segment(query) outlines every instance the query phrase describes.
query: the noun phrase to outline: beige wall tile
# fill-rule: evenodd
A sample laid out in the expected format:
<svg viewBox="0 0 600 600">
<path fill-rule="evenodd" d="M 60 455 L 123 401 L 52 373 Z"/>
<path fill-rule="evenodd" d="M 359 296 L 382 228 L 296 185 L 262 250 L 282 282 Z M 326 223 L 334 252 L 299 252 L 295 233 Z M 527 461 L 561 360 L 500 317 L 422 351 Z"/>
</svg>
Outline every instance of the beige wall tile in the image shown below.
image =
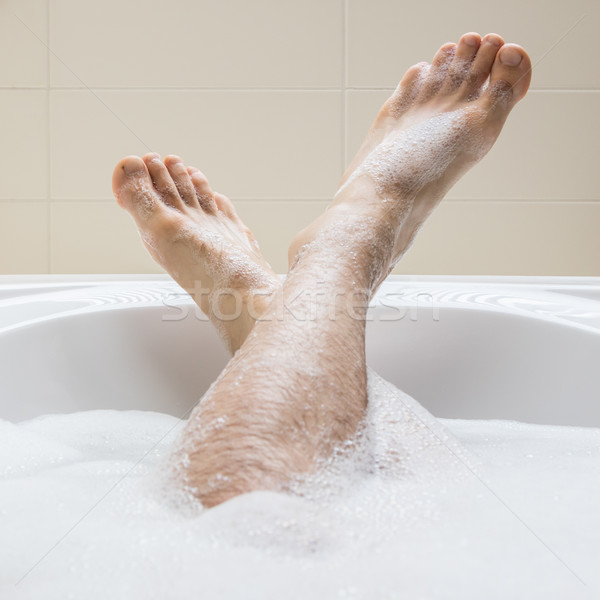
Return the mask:
<svg viewBox="0 0 600 600">
<path fill-rule="evenodd" d="M 597 232 L 600 222 L 600 202 L 528 202 L 448 201 L 441 204 L 423 227 L 413 246 L 397 266 L 395 273 L 426 274 L 600 276 L 600 237 Z"/>
<path fill-rule="evenodd" d="M 600 202 L 502 202 L 448 201 L 441 204 L 420 232 L 414 245 L 396 268 L 395 273 L 477 275 L 557 275 L 600 276 L 600 237 L 596 234 L 600 221 Z M 51 268 L 53 273 L 155 273 L 162 272 L 144 250 L 130 218 L 114 204 L 106 202 L 57 202 L 52 205 L 51 230 Z M 256 235 L 263 253 L 277 273 L 287 273 L 287 249 L 294 235 L 318 216 L 325 209 L 327 201 L 241 201 L 236 204 L 241 217 Z M 13 216 L 8 222 L 9 231 L 18 231 L 18 223 L 29 222 L 28 214 L 10 212 Z M 39 257 L 45 257 L 44 236 L 34 232 L 36 243 L 40 246 Z M 11 261 L 4 272 L 19 272 Z M 22 272 L 39 271 L 34 267 Z"/>
<path fill-rule="evenodd" d="M 289 245 L 296 233 L 316 219 L 325 209 L 329 202 L 323 201 L 297 200 L 299 201 L 285 200 L 287 201 L 240 201 L 235 203 L 239 215 L 253 232 L 260 246 L 261 251 L 273 268 L 278 273 L 287 273 L 288 267 L 287 253 Z"/>
<path fill-rule="evenodd" d="M 157 91 L 153 92 L 125 91 L 98 92 L 101 102 L 88 91 L 53 91 L 51 102 L 52 198 L 63 199 L 110 197 L 111 172 L 119 158 L 128 154 L 143 154 L 151 149 L 162 154 L 176 153 L 205 172 L 215 188 L 233 197 L 254 198 L 329 198 L 335 189 L 341 168 L 341 100 L 339 92 L 288 92 L 258 91 L 236 92 L 212 91 Z"/>
<path fill-rule="evenodd" d="M 335 87 L 341 83 L 342 39 L 342 0 L 305 0 L 298 2 L 276 0 L 226 1 L 205 0 L 193 2 L 178 0 L 167 2 L 152 0 L 143 3 L 106 0 L 95 2 L 88 0 L 51 0 L 51 38 L 53 51 L 73 72 L 53 58 L 51 73 L 53 86 L 82 86 L 81 82 L 73 73 L 89 86 L 128 87 Z"/>
<path fill-rule="evenodd" d="M 530 202 L 448 201 L 441 204 L 420 232 L 412 248 L 399 264 L 395 272 L 417 274 L 497 275 L 563 275 L 600 276 L 600 202 Z M 278 273 L 287 273 L 287 248 L 296 233 L 311 222 L 325 210 L 328 202 L 292 201 L 249 201 L 236 203 L 238 213 L 255 234 L 264 255 Z"/>
<path fill-rule="evenodd" d="M 379 107 L 409 65 L 431 58 L 438 46 L 468 30 L 495 31 L 529 48 L 535 64 L 532 94 L 516 108 L 491 154 L 459 183 L 424 228 L 411 251 L 400 264 L 399 272 L 422 273 L 598 275 L 600 206 L 597 140 L 600 136 L 600 59 L 596 50 L 596 33 L 600 28 L 600 4 L 595 0 L 505 2 L 500 9 L 492 0 L 408 3 L 395 0 L 217 1 L 132 2 L 77 0 L 0 0 L 0 115 L 0 251 L 2 272 L 161 272 L 144 250 L 132 223 L 111 199 L 111 172 L 119 157 L 153 150 L 164 154 L 174 152 L 205 171 L 214 187 L 228 194 L 258 238 L 264 253 L 279 273 L 287 270 L 287 246 L 296 232 L 323 211 L 335 189 L 345 159 L 352 157 Z M 344 82 L 351 88 L 390 88 L 346 91 L 346 132 L 342 122 L 342 90 Z M 347 72 L 343 67 L 344 29 L 347 37 Z M 47 42 L 62 61 L 51 56 L 49 76 Z M 564 38 L 560 39 L 583 13 L 587 16 Z M 45 89 L 49 81 L 56 87 L 123 89 Z M 261 88 L 308 88 L 287 91 Z M 48 218 L 49 182 L 52 213 Z"/>
<path fill-rule="evenodd" d="M 51 268 L 53 273 L 157 273 L 164 272 L 152 260 L 144 249 L 131 218 L 114 203 L 110 202 L 79 201 L 71 202 L 53 202 L 51 209 Z M 239 215 L 255 234 L 262 252 L 277 273 L 287 273 L 287 249 L 294 235 L 324 211 L 328 203 L 323 201 L 257 201 L 238 201 L 236 205 Z"/>
<path fill-rule="evenodd" d="M 47 0 L 1 0 L 0 5 L 0 87 L 45 87 L 47 83 Z"/>
<path fill-rule="evenodd" d="M 388 89 L 389 90 L 366 91 L 346 91 L 346 146 L 347 162 L 349 163 L 360 147 L 367 133 L 381 106 L 394 90 Z"/>
<path fill-rule="evenodd" d="M 449 198 L 472 199 L 597 199 L 600 188 L 600 173 L 597 167 L 600 132 L 600 92 L 550 92 L 532 91 L 513 111 L 496 144 L 486 157 L 459 181 L 449 193 Z M 348 91 L 348 156 L 353 157 L 378 109 L 392 91 Z"/>
<path fill-rule="evenodd" d="M 48 202 L 35 202 L 22 201 L 18 202 L 0 202 L 0 274 L 17 274 L 21 273 L 34 274 L 43 274 L 48 272 Z"/>
<path fill-rule="evenodd" d="M 47 199 L 47 92 L 43 90 L 5 90 L 0 90 L 0 167 L 0 199 Z"/>
<path fill-rule="evenodd" d="M 395 0 L 349 0 L 348 27 L 348 77 L 349 85 L 355 87 L 386 87 L 395 86 L 401 75 L 409 66 L 423 60 L 430 61 L 435 52 L 444 42 L 457 40 L 461 34 L 470 31 L 499 33 L 508 41 L 520 43 L 530 52 L 534 65 L 533 86 L 541 88 L 600 88 L 600 62 L 597 47 L 597 34 L 600 27 L 600 3 L 596 0 L 572 0 L 568 2 L 541 0 L 504 0 L 500 6 L 495 0 L 458 0 L 454 2 L 399 2 Z M 570 32 L 566 32 L 584 15 L 583 20 Z"/>
<path fill-rule="evenodd" d="M 129 215 L 113 202 L 56 202 L 51 207 L 51 273 L 163 273 L 162 269 L 155 264 L 143 247 L 135 226 Z"/>
</svg>

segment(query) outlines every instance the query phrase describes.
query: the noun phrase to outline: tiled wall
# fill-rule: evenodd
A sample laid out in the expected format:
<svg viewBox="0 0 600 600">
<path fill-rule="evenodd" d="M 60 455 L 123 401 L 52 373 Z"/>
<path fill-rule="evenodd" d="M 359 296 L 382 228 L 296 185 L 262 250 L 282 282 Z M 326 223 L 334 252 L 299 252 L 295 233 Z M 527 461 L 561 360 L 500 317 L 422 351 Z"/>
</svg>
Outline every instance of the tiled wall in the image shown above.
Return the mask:
<svg viewBox="0 0 600 600">
<path fill-rule="evenodd" d="M 600 275 L 600 170 L 598 166 L 600 130 L 600 61 L 597 49 L 600 13 L 598 0 L 409 1 L 375 0 L 0 0 L 0 273 L 93 273 L 160 272 L 143 250 L 132 223 L 111 198 L 111 169 L 123 154 L 176 153 L 205 172 L 216 189 L 231 196 L 277 271 L 286 271 L 286 248 L 293 234 L 322 211 L 335 191 L 337 180 L 377 110 L 408 66 L 431 57 L 438 46 L 469 30 L 498 33 L 529 48 L 535 67 L 531 94 L 515 110 L 495 148 L 453 190 L 428 223 L 396 271 L 427 274 L 501 274 Z"/>
</svg>

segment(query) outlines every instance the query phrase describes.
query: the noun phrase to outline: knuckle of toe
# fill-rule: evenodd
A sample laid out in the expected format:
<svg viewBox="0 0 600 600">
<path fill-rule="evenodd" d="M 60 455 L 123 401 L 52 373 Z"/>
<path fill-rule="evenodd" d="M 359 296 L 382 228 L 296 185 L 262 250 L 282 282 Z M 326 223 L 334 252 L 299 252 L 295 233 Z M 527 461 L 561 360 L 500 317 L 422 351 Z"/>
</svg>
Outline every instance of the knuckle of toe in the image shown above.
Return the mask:
<svg viewBox="0 0 600 600">
<path fill-rule="evenodd" d="M 450 89 L 454 89 L 458 88 L 461 84 L 464 78 L 464 74 L 462 72 L 455 69 L 451 69 L 448 74 L 448 80 L 447 84 Z"/>
<path fill-rule="evenodd" d="M 179 198 L 179 193 L 176 184 L 172 183 L 165 183 L 158 188 L 159 193 L 163 199 L 167 199 L 175 197 Z"/>
<path fill-rule="evenodd" d="M 406 75 L 412 78 L 417 76 L 427 67 L 427 63 L 422 62 L 414 65 L 409 69 L 407 70 Z"/>
<path fill-rule="evenodd" d="M 469 71 L 466 75 L 463 81 L 465 86 L 472 92 L 477 95 L 482 91 L 482 87 L 487 78 L 488 74 L 480 71 Z"/>
<path fill-rule="evenodd" d="M 465 79 L 468 85 L 475 85 L 482 80 L 483 74 L 478 70 L 473 69 L 468 72 L 468 73 Z"/>
<path fill-rule="evenodd" d="M 510 83 L 500 80 L 495 82 L 490 85 L 489 92 L 494 101 L 495 104 L 504 104 L 509 103 L 513 95 L 513 88 Z"/>
<path fill-rule="evenodd" d="M 212 207 L 214 203 L 214 200 L 212 196 L 208 194 L 198 193 L 196 193 L 196 197 L 199 203 L 202 207 Z"/>
</svg>

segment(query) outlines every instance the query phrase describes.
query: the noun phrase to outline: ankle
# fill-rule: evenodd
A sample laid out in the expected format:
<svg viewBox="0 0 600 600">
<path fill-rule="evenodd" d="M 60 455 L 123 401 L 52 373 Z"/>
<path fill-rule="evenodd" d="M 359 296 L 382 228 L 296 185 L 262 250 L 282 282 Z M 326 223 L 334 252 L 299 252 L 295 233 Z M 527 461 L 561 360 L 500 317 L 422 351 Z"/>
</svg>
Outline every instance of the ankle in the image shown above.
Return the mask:
<svg viewBox="0 0 600 600">
<path fill-rule="evenodd" d="M 388 273 L 391 267 L 397 234 L 397 230 L 392 224 L 369 213 L 363 214 L 345 211 L 332 207 L 317 221 L 297 235 L 290 248 L 290 269 L 288 277 L 309 275 L 312 279 L 329 280 L 336 286 L 349 284 L 355 289 L 372 290 Z"/>
</svg>

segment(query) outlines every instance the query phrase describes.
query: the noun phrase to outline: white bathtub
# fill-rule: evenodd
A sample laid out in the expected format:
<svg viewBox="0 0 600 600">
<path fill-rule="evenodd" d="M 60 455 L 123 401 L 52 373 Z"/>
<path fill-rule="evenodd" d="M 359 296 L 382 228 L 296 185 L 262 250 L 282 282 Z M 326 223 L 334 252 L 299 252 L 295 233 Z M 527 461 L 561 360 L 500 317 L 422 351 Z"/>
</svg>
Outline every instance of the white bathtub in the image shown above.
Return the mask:
<svg viewBox="0 0 600 600">
<path fill-rule="evenodd" d="M 417 399 L 433 413 L 442 417 L 511 419 L 535 423 L 600 426 L 600 278 L 470 278 L 391 277 L 382 287 L 371 308 L 367 339 L 368 362 L 378 373 Z M 184 417 L 227 362 L 227 354 L 213 329 L 178 286 L 165 277 L 97 276 L 15 277 L 0 277 L 0 418 L 17 421 L 43 414 L 101 408 L 148 409 Z"/>
</svg>

